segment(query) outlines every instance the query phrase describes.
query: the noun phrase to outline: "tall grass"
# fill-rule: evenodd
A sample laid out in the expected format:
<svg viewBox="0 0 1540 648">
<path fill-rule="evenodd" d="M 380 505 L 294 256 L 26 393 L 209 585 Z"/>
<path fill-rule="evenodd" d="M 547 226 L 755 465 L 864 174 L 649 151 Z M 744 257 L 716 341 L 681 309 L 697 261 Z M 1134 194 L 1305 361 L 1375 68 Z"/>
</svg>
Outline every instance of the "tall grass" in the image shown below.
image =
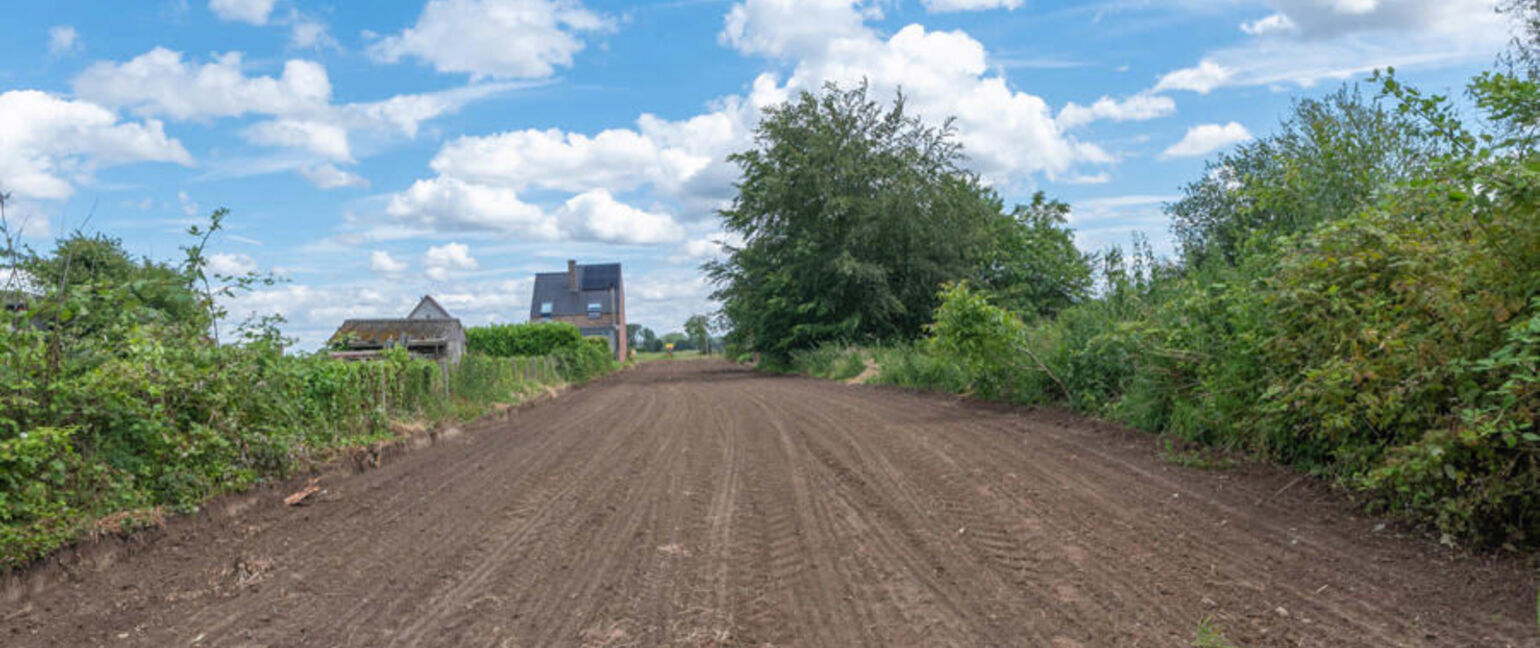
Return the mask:
<svg viewBox="0 0 1540 648">
<path fill-rule="evenodd" d="M 861 374 L 866 369 L 866 353 L 858 349 L 842 345 L 826 344 L 810 350 L 793 352 L 791 359 L 792 368 L 799 373 L 834 380 L 848 380 Z"/>
</svg>

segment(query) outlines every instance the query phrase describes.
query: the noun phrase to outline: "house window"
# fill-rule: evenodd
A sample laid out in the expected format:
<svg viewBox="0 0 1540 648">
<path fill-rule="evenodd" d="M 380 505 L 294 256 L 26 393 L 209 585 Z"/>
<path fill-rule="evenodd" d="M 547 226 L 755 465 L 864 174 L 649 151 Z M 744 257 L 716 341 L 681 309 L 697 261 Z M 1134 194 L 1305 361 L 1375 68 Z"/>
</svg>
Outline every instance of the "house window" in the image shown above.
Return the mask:
<svg viewBox="0 0 1540 648">
<path fill-rule="evenodd" d="M 602 307 L 600 302 L 590 302 L 587 306 L 587 311 L 589 319 L 595 319 L 600 317 Z"/>
<path fill-rule="evenodd" d="M 546 302 L 541 302 L 539 311 L 540 317 L 547 319 L 551 318 L 554 304 L 548 301 Z"/>
</svg>

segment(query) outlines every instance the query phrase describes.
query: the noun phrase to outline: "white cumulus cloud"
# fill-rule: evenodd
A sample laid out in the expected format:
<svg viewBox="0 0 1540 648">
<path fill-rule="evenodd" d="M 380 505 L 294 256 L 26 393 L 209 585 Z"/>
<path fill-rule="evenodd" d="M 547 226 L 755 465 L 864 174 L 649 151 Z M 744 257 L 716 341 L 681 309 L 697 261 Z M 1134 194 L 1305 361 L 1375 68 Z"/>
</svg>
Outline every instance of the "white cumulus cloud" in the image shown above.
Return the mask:
<svg viewBox="0 0 1540 648">
<path fill-rule="evenodd" d="M 1233 75 L 1232 71 L 1212 61 L 1204 60 L 1199 65 L 1170 72 L 1161 77 L 1154 88 L 1155 92 L 1175 90 L 1186 90 L 1206 94 L 1227 82 Z"/>
<path fill-rule="evenodd" d="M 404 261 L 399 261 L 393 258 L 387 252 L 379 250 L 371 251 L 370 258 L 370 269 L 374 272 L 381 274 L 390 275 L 398 274 L 407 270 L 408 264 Z"/>
<path fill-rule="evenodd" d="M 211 62 L 200 64 L 184 61 L 181 53 L 160 47 L 120 64 L 105 60 L 91 65 L 73 81 L 76 95 L 107 105 L 130 108 L 142 114 L 166 116 L 177 119 L 205 119 L 213 117 L 232 117 L 255 113 L 284 115 L 324 109 L 329 103 L 332 89 L 325 68 L 316 62 L 297 59 L 287 61 L 279 77 L 247 77 L 243 70 L 243 55 L 239 52 L 229 52 L 218 56 Z"/>
<path fill-rule="evenodd" d="M 277 76 L 247 75 L 242 53 L 229 51 L 206 62 L 184 59 L 182 53 L 159 47 L 124 62 L 97 61 L 74 79 L 75 94 L 105 106 L 128 109 L 142 115 L 205 122 L 215 119 L 259 115 L 269 117 L 238 131 L 248 142 L 305 154 L 312 159 L 284 160 L 218 174 L 235 177 L 279 170 L 295 170 L 319 185 L 316 174 L 306 172 L 354 162 L 354 141 L 360 138 L 378 143 L 396 137 L 416 138 L 422 123 L 457 110 L 474 101 L 521 86 L 514 82 L 485 83 L 427 93 L 395 95 L 382 100 L 338 104 L 332 102 L 332 87 L 325 68 L 312 60 L 296 59 L 287 60 Z M 335 187 L 342 176 L 332 173 L 325 175 Z M 349 175 L 348 182 L 361 185 L 356 176 Z"/>
<path fill-rule="evenodd" d="M 1242 125 L 1233 121 L 1226 124 L 1205 124 L 1192 127 L 1188 130 L 1182 139 L 1165 150 L 1161 156 L 1168 158 L 1202 156 L 1227 147 L 1252 140 L 1252 134 Z"/>
<path fill-rule="evenodd" d="M 866 35 L 868 31 L 864 24 L 863 14 L 870 11 L 848 0 L 753 0 L 734 5 L 726 16 L 724 28 L 720 35 L 721 42 L 743 53 L 778 58 L 801 58 L 820 53 L 832 40 Z"/>
<path fill-rule="evenodd" d="M 258 26 L 266 24 L 275 4 L 275 0 L 210 0 L 208 4 L 209 10 L 222 20 L 243 22 Z"/>
<path fill-rule="evenodd" d="M 1117 122 L 1144 121 L 1172 115 L 1177 109 L 1174 100 L 1164 96 L 1148 94 L 1138 94 L 1119 100 L 1104 96 L 1089 106 L 1083 106 L 1070 102 L 1058 114 L 1057 121 L 1060 126 L 1067 129 L 1078 127 L 1099 120 L 1108 120 Z"/>
<path fill-rule="evenodd" d="M 1288 16 L 1280 13 L 1274 13 L 1264 18 L 1244 23 L 1240 26 L 1242 31 L 1253 36 L 1259 36 L 1267 34 L 1295 30 L 1296 26 Z"/>
<path fill-rule="evenodd" d="M 230 276 L 240 276 L 257 270 L 258 266 L 255 260 L 246 254 L 233 253 L 215 253 L 210 255 L 207 260 L 207 269 L 214 274 Z"/>
<path fill-rule="evenodd" d="M 989 69 L 984 45 L 961 31 L 932 31 L 910 24 L 885 39 L 865 23 L 878 14 L 870 5 L 836 0 L 748 0 L 730 8 L 720 40 L 745 54 L 796 62 L 786 75 L 767 72 L 754 78 L 747 93 L 715 98 L 696 116 L 674 120 L 642 113 L 631 128 L 607 129 L 594 134 L 528 129 L 457 138 L 444 145 L 430 164 L 436 175 L 393 195 L 384 215 L 404 231 L 490 231 L 510 235 L 624 242 L 669 243 L 685 240 L 681 224 L 707 219 L 730 200 L 738 171 L 726 157 L 749 146 L 762 109 L 834 81 L 846 87 L 868 82 L 873 98 L 886 103 L 902 88 L 910 111 L 934 123 L 955 116 L 958 140 L 966 149 L 973 169 L 997 184 L 1025 182 L 1037 174 L 1064 181 L 1100 181 L 1106 174 L 1084 172 L 1082 167 L 1110 164 L 1116 160 L 1096 145 L 1073 138 L 1042 98 L 1017 89 Z M 1093 119 L 1146 120 L 1172 111 L 1170 98 L 1142 95 L 1068 109 L 1067 121 L 1077 125 Z M 638 210 L 615 197 L 634 192 L 646 193 L 670 205 Z M 545 208 L 525 202 L 520 194 L 567 193 L 565 204 Z"/>
<path fill-rule="evenodd" d="M 379 41 L 370 48 L 370 53 L 379 60 L 394 63 L 405 57 L 415 57 L 432 65 L 439 72 L 468 73 L 474 78 L 540 78 L 552 75 L 557 67 L 571 66 L 574 55 L 584 48 L 582 34 L 609 30 L 611 20 L 588 9 L 575 0 L 429 0 L 413 26 Z"/>
<path fill-rule="evenodd" d="M 289 46 L 295 49 L 340 49 L 338 43 L 330 34 L 326 23 L 310 15 L 301 13 L 297 10 L 291 10 L 286 21 L 290 29 Z"/>
<path fill-rule="evenodd" d="M 279 119 L 257 123 L 241 131 L 243 137 L 253 144 L 304 149 L 321 157 L 340 162 L 351 162 L 352 158 L 346 128 L 336 124 L 296 119 Z"/>
<path fill-rule="evenodd" d="M 452 271 L 468 271 L 477 269 L 480 265 L 475 258 L 471 256 L 468 245 L 460 243 L 448 243 L 441 246 L 432 246 L 423 255 L 422 262 L 427 276 L 436 281 L 443 281 L 449 278 Z"/>
<path fill-rule="evenodd" d="M 575 239 L 615 243 L 638 244 L 671 243 L 683 240 L 684 229 L 669 214 L 645 211 L 617 201 L 604 189 L 594 189 L 578 195 L 568 200 L 557 213 L 558 220 L 566 235 Z"/>
<path fill-rule="evenodd" d="M 178 141 L 167 136 L 161 122 L 151 119 L 140 122 L 124 122 L 111 110 L 84 100 L 66 100 L 38 90 L 14 90 L 0 93 L 0 178 L 6 189 L 23 198 L 40 199 L 61 199 L 69 197 L 79 183 L 89 181 L 97 168 L 146 161 L 192 165 L 192 158 Z"/>
<path fill-rule="evenodd" d="M 339 168 L 330 164 L 321 164 L 321 165 L 301 167 L 298 173 L 313 185 L 320 189 L 327 190 L 348 187 L 362 188 L 370 186 L 368 180 L 357 174 Z"/>
<path fill-rule="evenodd" d="M 562 235 L 554 219 L 537 206 L 522 202 L 514 190 L 504 187 L 494 187 L 466 182 L 456 178 L 435 178 L 416 181 L 409 189 L 391 196 L 385 211 L 388 216 L 400 223 L 437 231 L 462 232 L 491 232 L 509 236 L 518 236 L 542 240 L 556 240 Z"/>
</svg>

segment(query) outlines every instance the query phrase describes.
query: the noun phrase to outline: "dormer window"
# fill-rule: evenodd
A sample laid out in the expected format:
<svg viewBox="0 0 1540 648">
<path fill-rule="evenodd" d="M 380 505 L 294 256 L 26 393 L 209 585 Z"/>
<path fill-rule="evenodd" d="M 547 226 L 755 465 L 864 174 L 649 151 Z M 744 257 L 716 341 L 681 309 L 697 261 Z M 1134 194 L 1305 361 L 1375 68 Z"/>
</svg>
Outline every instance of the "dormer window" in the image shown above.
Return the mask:
<svg viewBox="0 0 1540 648">
<path fill-rule="evenodd" d="M 551 319 L 554 305 L 553 302 L 545 301 L 547 302 L 541 302 L 539 312 L 540 316 L 545 319 Z"/>
<path fill-rule="evenodd" d="M 587 306 L 587 311 L 589 319 L 595 319 L 600 317 L 602 306 L 601 302 L 589 302 Z"/>
</svg>

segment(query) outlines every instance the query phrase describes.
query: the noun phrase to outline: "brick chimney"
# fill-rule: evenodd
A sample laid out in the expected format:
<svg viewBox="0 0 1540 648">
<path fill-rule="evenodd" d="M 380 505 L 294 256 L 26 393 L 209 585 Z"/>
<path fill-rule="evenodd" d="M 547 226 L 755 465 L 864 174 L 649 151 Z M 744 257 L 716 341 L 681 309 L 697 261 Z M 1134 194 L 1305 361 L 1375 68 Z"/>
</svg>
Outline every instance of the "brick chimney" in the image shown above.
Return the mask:
<svg viewBox="0 0 1540 648">
<path fill-rule="evenodd" d="M 575 260 L 570 259 L 566 262 L 568 266 L 567 271 L 568 284 L 569 292 L 578 292 L 579 288 L 577 269 L 577 264 Z"/>
</svg>

